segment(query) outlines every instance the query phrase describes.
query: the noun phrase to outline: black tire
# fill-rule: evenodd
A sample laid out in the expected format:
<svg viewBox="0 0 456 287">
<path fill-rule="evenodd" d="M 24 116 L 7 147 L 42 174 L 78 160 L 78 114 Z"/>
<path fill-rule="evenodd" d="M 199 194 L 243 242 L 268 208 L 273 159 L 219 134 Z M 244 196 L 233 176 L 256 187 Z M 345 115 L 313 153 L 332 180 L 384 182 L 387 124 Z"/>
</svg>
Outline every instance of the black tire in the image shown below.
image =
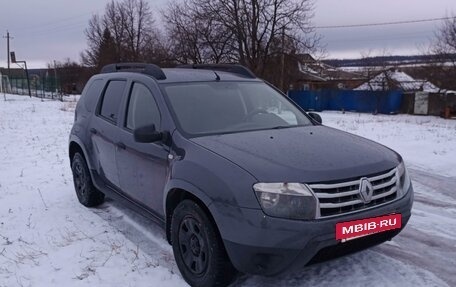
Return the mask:
<svg viewBox="0 0 456 287">
<path fill-rule="evenodd" d="M 85 159 L 80 153 L 76 153 L 73 158 L 71 164 L 73 175 L 73 179 L 77 197 L 81 204 L 87 207 L 93 207 L 101 204 L 104 200 L 104 194 L 95 188 L 93 184 L 87 164 Z"/>
<path fill-rule="evenodd" d="M 227 286 L 235 279 L 237 272 L 231 263 L 229 259 L 217 229 L 202 208 L 196 202 L 189 200 L 183 200 L 176 208 L 172 216 L 171 229 L 171 237 L 174 256 L 178 267 L 185 281 L 191 286 L 207 287 L 216 286 Z"/>
</svg>

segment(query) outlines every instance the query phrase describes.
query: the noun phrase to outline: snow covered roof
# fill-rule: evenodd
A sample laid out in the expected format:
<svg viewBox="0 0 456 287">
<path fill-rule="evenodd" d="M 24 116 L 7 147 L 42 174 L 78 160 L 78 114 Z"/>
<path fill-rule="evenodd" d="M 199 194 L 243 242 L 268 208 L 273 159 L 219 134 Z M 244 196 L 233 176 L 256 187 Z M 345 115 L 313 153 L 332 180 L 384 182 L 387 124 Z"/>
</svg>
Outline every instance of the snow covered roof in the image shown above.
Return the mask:
<svg viewBox="0 0 456 287">
<path fill-rule="evenodd" d="M 376 91 L 398 89 L 405 91 L 423 91 L 432 93 L 436 93 L 442 90 L 436 86 L 429 81 L 423 80 L 415 79 L 409 75 L 401 71 L 395 70 L 388 70 L 390 71 L 383 72 L 379 74 L 367 82 L 366 82 L 353 90 L 369 90 Z"/>
<path fill-rule="evenodd" d="M 343 80 L 359 79 L 360 75 L 358 74 L 347 72 L 324 63 L 320 61 L 315 60 L 310 56 L 302 58 L 298 62 L 298 66 L 299 72 L 307 76 L 309 79 L 317 81 Z"/>
</svg>

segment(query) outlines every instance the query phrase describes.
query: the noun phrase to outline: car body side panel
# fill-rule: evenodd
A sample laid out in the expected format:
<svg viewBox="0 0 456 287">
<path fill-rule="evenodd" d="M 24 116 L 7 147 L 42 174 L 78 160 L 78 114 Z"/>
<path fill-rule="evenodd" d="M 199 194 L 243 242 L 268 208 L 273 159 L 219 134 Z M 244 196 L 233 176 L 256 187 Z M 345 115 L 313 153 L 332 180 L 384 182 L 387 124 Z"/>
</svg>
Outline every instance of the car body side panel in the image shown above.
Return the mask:
<svg viewBox="0 0 456 287">
<path fill-rule="evenodd" d="M 95 157 L 99 163 L 97 172 L 111 184 L 116 187 L 120 187 L 120 185 L 116 160 L 116 144 L 118 140 L 118 127 L 115 125 L 104 120 L 99 117 L 94 117 L 91 122 L 91 127 L 97 131 L 91 134 L 91 140 Z"/>
<path fill-rule="evenodd" d="M 166 184 L 164 190 L 165 190 L 165 194 L 163 198 L 163 210 L 167 209 L 166 208 L 166 205 L 167 197 L 170 192 L 175 189 L 179 189 L 184 190 L 188 192 L 202 201 L 206 207 L 210 207 L 212 203 L 212 199 L 202 190 L 198 187 L 193 184 L 193 183 L 177 178 L 172 178 L 174 179 L 169 179 Z"/>
<path fill-rule="evenodd" d="M 214 201 L 224 202 L 233 205 L 250 208 L 260 208 L 259 204 L 252 187 L 257 182 L 256 178 L 237 165 L 226 159 L 197 145 L 193 144 L 188 140 L 184 138 L 176 132 L 173 136 L 173 140 L 171 168 L 170 178 L 190 182 L 202 190 Z"/>
<path fill-rule="evenodd" d="M 73 142 L 77 143 L 79 147 L 83 150 L 86 161 L 90 169 L 98 169 L 98 162 L 94 159 L 93 148 L 90 136 L 89 125 L 94 113 L 88 110 L 86 102 L 87 98 L 87 90 L 94 80 L 102 80 L 104 83 L 104 79 L 99 76 L 94 76 L 89 80 L 84 89 L 80 99 L 77 104 L 75 114 L 75 121 L 71 130 L 70 135 L 69 143 Z M 97 103 L 101 95 L 101 91 L 99 94 L 95 95 L 96 99 L 93 99 L 93 102 Z M 91 108 L 95 110 L 96 106 Z"/>
<path fill-rule="evenodd" d="M 117 150 L 117 162 L 120 180 L 120 185 L 122 190 L 135 200 L 140 202 L 158 213 L 164 217 L 164 212 L 162 205 L 165 184 L 168 177 L 168 156 L 169 152 L 167 147 L 160 144 L 150 143 L 138 143 L 133 140 L 133 135 L 124 130 L 120 133 L 120 140 L 125 144 L 126 148 Z"/>
<path fill-rule="evenodd" d="M 140 143 L 135 141 L 131 130 L 128 130 L 125 126 L 127 115 L 128 103 L 131 90 L 134 83 L 139 83 L 147 87 L 151 93 L 160 111 L 161 125 L 155 128 L 160 131 L 168 131 L 173 127 L 168 123 L 172 122 L 167 117 L 166 108 L 160 105 L 161 100 L 160 91 L 154 80 L 149 77 L 139 74 L 134 74 L 130 76 L 129 88 L 126 95 L 123 99 L 119 116 L 118 129 L 118 141 L 124 145 L 124 148 L 117 148 L 116 153 L 116 158 L 121 190 L 134 200 L 157 212 L 160 216 L 164 217 L 164 211 L 162 204 L 164 193 L 164 187 L 169 174 L 168 161 L 169 147 L 162 142 L 152 143 Z"/>
</svg>

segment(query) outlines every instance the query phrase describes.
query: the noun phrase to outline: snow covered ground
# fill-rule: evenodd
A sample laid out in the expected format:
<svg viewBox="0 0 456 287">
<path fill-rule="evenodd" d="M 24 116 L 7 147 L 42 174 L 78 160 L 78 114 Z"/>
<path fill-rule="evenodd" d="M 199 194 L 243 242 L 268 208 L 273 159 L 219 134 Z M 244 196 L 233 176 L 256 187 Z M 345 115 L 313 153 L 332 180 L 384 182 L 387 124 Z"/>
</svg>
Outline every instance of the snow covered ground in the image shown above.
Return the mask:
<svg viewBox="0 0 456 287">
<path fill-rule="evenodd" d="M 74 192 L 67 154 L 67 141 L 73 118 L 74 103 L 40 100 L 35 98 L 7 95 L 7 101 L 0 100 L 0 287 L 21 286 L 185 286 L 174 261 L 172 251 L 159 227 L 112 201 L 108 201 L 98 208 L 86 209 L 78 203 Z M 378 141 L 400 152 L 409 166 L 416 193 L 416 199 L 411 220 L 406 229 L 392 241 L 367 251 L 305 268 L 296 272 L 273 278 L 242 276 L 233 285 L 243 286 L 456 286 L 456 179 L 456 121 L 403 115 L 393 116 L 323 112 L 322 117 L 325 124 Z"/>
</svg>

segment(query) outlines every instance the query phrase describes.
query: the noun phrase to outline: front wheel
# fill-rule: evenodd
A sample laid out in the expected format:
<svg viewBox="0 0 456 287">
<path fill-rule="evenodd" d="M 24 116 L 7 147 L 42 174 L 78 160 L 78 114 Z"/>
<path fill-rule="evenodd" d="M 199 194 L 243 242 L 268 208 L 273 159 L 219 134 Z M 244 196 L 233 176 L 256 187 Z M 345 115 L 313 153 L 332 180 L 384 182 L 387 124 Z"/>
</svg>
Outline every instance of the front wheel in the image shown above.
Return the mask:
<svg viewBox="0 0 456 287">
<path fill-rule="evenodd" d="M 230 261 L 227 255 L 222 241 L 215 226 L 201 207 L 193 201 L 189 200 L 183 200 L 176 208 L 172 216 L 171 229 L 171 237 L 174 256 L 179 269 L 183 277 L 189 285 L 194 286 L 208 287 L 213 286 L 226 286 L 233 281 L 237 273 Z"/>
</svg>

